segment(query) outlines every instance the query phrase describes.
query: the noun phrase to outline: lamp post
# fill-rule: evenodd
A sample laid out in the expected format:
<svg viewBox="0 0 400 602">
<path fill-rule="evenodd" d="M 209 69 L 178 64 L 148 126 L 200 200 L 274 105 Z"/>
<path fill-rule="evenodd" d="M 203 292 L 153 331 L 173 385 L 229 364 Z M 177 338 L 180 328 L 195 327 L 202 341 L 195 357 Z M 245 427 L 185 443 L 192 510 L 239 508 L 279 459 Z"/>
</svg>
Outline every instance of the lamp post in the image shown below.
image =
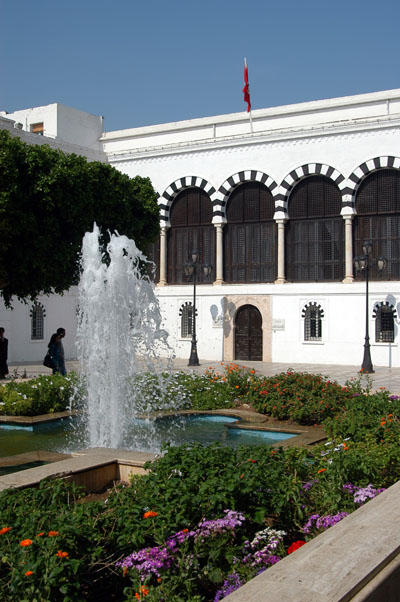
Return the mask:
<svg viewBox="0 0 400 602">
<path fill-rule="evenodd" d="M 354 258 L 354 263 L 356 271 L 365 273 L 366 289 L 365 301 L 366 305 L 365 339 L 363 360 L 361 368 L 361 372 L 369 373 L 373 373 L 374 371 L 371 359 L 370 350 L 369 325 L 369 276 L 370 258 L 373 245 L 371 241 L 364 241 L 362 247 L 363 255 Z M 377 266 L 379 271 L 382 272 L 386 265 L 386 259 L 380 256 L 377 261 Z"/>
<path fill-rule="evenodd" d="M 184 265 L 184 271 L 186 276 L 193 276 L 193 298 L 192 321 L 191 351 L 188 364 L 190 366 L 200 366 L 197 351 L 196 322 L 196 295 L 197 273 L 198 266 L 200 267 L 199 261 L 200 255 L 199 251 L 195 250 L 191 254 L 191 261 Z M 212 271 L 212 267 L 209 265 L 203 265 L 203 271 L 205 276 L 209 276 Z"/>
</svg>

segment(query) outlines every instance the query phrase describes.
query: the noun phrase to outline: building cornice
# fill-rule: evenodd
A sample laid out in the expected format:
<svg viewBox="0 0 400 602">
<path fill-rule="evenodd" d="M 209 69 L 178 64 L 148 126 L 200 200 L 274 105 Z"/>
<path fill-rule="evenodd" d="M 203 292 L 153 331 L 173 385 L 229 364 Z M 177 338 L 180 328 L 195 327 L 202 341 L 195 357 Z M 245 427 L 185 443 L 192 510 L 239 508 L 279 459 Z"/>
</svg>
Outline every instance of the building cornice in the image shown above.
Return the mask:
<svg viewBox="0 0 400 602">
<path fill-rule="evenodd" d="M 254 122 L 266 118 L 281 117 L 329 111 L 333 109 L 342 109 L 358 106 L 378 104 L 382 106 L 382 102 L 394 100 L 400 101 L 400 88 L 391 90 L 313 101 L 253 110 L 251 114 Z M 180 121 L 107 132 L 99 139 L 103 142 L 108 142 L 130 138 L 137 138 L 160 133 L 212 126 L 217 125 L 249 122 L 249 115 L 245 112 L 234 113 Z"/>
<path fill-rule="evenodd" d="M 284 142 L 291 143 L 302 140 L 347 135 L 363 134 L 368 132 L 379 131 L 386 132 L 392 130 L 400 129 L 400 113 L 386 117 L 352 120 L 308 126 L 288 128 L 266 132 L 256 132 L 226 136 L 222 138 L 210 138 L 202 140 L 195 140 L 137 149 L 125 150 L 114 152 L 105 151 L 110 163 L 131 160 L 138 160 L 171 155 L 181 155 L 187 153 L 199 152 L 236 147 L 246 147 L 256 145 Z"/>
</svg>

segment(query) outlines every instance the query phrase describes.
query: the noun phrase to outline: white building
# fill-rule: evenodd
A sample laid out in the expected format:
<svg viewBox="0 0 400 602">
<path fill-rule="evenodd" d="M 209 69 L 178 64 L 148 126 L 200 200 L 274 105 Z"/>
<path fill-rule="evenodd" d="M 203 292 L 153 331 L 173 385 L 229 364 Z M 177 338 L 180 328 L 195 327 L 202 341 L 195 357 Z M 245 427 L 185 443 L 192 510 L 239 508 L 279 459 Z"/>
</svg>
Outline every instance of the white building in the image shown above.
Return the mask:
<svg viewBox="0 0 400 602">
<path fill-rule="evenodd" d="M 12 133 L 36 139 L 34 124 L 43 123 L 43 131 L 68 152 L 79 152 L 92 159 L 100 157 L 130 176 L 149 176 L 160 197 L 161 223 L 160 246 L 153 249 L 159 268 L 157 292 L 172 346 L 178 357 L 189 358 L 190 351 L 193 283 L 184 276 L 184 265 L 194 247 L 199 250 L 201 262 L 213 266 L 212 276 L 204 280 L 200 273 L 196 309 L 199 358 L 214 360 L 244 360 L 353 364 L 361 363 L 365 326 L 365 281 L 354 273 L 353 258 L 362 253 L 362 241 L 369 240 L 373 243 L 370 268 L 368 325 L 370 330 L 372 360 L 375 365 L 400 366 L 398 335 L 400 297 L 400 89 L 355 96 L 252 111 L 252 123 L 245 112 L 106 133 L 102 133 L 102 119 L 54 104 L 3 116 L 23 125 Z M 11 360 L 38 360 L 43 354 L 48 335 L 60 324 L 70 330 L 69 344 L 74 345 L 74 290 L 62 299 L 71 307 L 71 315 L 59 314 L 59 300 L 44 297 L 39 300 L 46 311 L 44 341 L 31 341 L 30 306 L 18 307 L 13 314 L 0 310 L 10 341 Z M 384 255 L 388 263 L 382 275 L 377 271 L 377 258 Z M 65 128 L 65 121 L 74 120 L 74 127 Z M 55 323 L 47 319 L 54 307 Z M 75 141 L 80 150 L 70 150 Z"/>
</svg>

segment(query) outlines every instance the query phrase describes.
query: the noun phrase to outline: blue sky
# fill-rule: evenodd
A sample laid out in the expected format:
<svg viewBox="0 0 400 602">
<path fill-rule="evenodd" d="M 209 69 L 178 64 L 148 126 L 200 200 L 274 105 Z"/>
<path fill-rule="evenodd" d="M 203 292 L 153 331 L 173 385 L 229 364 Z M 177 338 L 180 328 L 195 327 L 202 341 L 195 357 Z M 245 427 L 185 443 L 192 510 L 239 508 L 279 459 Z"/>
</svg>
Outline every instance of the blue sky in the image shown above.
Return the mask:
<svg viewBox="0 0 400 602">
<path fill-rule="evenodd" d="M 387 0 L 381 3 L 370 0 L 299 0 L 240 0 L 116 0 L 106 2 L 102 0 L 0 0 L 2 26 L 0 37 L 0 110 L 10 111 L 57 102 L 105 117 L 106 131 L 247 110 L 243 98 L 243 58 L 247 56 L 252 105 L 253 109 L 400 87 L 399 59 L 400 55 L 400 0 Z"/>
</svg>

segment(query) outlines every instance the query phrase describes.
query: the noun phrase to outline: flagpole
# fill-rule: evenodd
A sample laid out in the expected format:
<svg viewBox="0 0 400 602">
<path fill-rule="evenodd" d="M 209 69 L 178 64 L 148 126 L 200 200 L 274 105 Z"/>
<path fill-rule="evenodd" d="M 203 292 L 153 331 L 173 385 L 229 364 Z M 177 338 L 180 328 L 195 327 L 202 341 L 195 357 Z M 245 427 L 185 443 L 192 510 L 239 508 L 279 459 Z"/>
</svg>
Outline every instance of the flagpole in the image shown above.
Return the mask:
<svg viewBox="0 0 400 602">
<path fill-rule="evenodd" d="M 248 77 L 247 63 L 247 59 L 245 56 L 244 61 L 245 82 L 245 86 L 244 91 L 247 87 L 247 92 L 248 98 L 247 103 L 248 101 L 248 109 L 250 125 L 250 130 L 252 134 L 253 132 L 253 124 L 252 119 L 251 108 L 249 92 Z"/>
</svg>

